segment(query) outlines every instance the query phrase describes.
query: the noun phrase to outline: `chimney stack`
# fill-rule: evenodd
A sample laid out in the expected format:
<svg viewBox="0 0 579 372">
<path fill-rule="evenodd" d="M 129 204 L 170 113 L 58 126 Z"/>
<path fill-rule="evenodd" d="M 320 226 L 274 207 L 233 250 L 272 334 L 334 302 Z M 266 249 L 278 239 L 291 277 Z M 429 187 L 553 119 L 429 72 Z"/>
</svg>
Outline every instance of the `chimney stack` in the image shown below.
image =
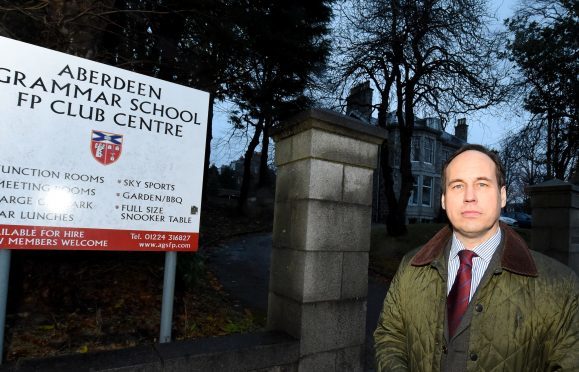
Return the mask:
<svg viewBox="0 0 579 372">
<path fill-rule="evenodd" d="M 370 88 L 370 82 L 366 81 L 355 86 L 351 89 L 349 95 L 346 100 L 347 101 L 346 114 L 369 123 L 371 118 L 372 110 L 372 101 L 373 89 Z"/>
<path fill-rule="evenodd" d="M 455 136 L 465 142 L 468 142 L 468 126 L 466 123 L 466 118 L 460 118 L 462 119 L 458 119 L 458 123 L 455 127 Z"/>
</svg>

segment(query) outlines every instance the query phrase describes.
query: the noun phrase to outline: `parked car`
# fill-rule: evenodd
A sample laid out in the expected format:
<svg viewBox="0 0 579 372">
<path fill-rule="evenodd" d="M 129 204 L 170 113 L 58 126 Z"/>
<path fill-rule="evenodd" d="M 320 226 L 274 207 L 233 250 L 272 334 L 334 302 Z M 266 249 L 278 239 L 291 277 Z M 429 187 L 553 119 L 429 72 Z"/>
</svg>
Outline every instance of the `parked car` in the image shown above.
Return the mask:
<svg viewBox="0 0 579 372">
<path fill-rule="evenodd" d="M 514 227 L 518 226 L 518 222 L 516 219 L 506 216 L 503 214 L 501 214 L 499 218 L 499 220 L 505 223 L 510 226 L 514 226 Z"/>
<path fill-rule="evenodd" d="M 509 217 L 516 220 L 518 223 L 518 227 L 528 228 L 532 227 L 532 216 L 526 213 L 522 212 L 503 212 L 502 215 L 506 216 L 504 217 Z"/>
</svg>

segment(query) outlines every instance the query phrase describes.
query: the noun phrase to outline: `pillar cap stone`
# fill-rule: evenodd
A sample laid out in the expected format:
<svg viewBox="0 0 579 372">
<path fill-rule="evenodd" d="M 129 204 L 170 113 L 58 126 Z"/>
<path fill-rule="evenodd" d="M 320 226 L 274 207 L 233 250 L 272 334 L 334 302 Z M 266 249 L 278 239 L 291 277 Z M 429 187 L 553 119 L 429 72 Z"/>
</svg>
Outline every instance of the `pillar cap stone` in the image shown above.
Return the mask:
<svg viewBox="0 0 579 372">
<path fill-rule="evenodd" d="M 549 192 L 558 191 L 572 191 L 579 192 L 579 185 L 574 185 L 574 184 L 557 179 L 554 179 L 538 184 L 527 187 L 527 191 L 531 194 L 535 193 L 539 193 L 549 191 Z"/>
<path fill-rule="evenodd" d="M 361 140 L 380 145 L 387 137 L 387 131 L 381 128 L 364 123 L 361 121 L 344 115 L 331 110 L 321 109 L 309 109 L 294 116 L 272 131 L 271 135 L 276 142 L 282 139 L 310 129 L 317 129 Z"/>
</svg>

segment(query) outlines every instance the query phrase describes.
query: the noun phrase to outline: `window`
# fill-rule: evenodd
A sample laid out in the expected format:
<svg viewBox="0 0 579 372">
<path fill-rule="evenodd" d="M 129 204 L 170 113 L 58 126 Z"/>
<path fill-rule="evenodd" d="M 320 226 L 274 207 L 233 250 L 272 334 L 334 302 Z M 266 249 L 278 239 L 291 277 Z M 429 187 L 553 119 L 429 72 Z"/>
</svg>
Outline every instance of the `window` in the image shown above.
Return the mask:
<svg viewBox="0 0 579 372">
<path fill-rule="evenodd" d="M 432 204 L 432 196 L 433 182 L 433 178 L 429 176 L 423 176 L 422 179 L 422 205 L 430 207 Z"/>
<path fill-rule="evenodd" d="M 420 143 L 420 137 L 412 137 L 411 146 L 411 160 L 416 162 L 420 161 L 420 152 L 421 148 Z"/>
<path fill-rule="evenodd" d="M 413 177 L 414 181 L 413 182 L 413 188 L 410 196 L 409 203 L 411 205 L 417 205 L 418 203 L 418 177 Z"/>
<path fill-rule="evenodd" d="M 434 161 L 434 140 L 430 138 L 424 138 L 424 162 L 432 164 Z"/>
</svg>

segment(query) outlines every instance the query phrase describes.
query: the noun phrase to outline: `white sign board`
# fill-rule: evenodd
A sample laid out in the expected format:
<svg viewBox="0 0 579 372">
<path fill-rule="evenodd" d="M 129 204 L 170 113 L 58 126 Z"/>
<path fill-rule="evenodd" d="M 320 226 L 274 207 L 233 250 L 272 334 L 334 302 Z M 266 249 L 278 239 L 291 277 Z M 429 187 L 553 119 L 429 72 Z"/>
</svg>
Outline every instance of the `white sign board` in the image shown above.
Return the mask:
<svg viewBox="0 0 579 372">
<path fill-rule="evenodd" d="M 209 96 L 208 93 L 6 38 L 0 37 L 0 169 L 0 249 L 40 249 L 170 251 L 193 251 L 197 250 Z"/>
</svg>

